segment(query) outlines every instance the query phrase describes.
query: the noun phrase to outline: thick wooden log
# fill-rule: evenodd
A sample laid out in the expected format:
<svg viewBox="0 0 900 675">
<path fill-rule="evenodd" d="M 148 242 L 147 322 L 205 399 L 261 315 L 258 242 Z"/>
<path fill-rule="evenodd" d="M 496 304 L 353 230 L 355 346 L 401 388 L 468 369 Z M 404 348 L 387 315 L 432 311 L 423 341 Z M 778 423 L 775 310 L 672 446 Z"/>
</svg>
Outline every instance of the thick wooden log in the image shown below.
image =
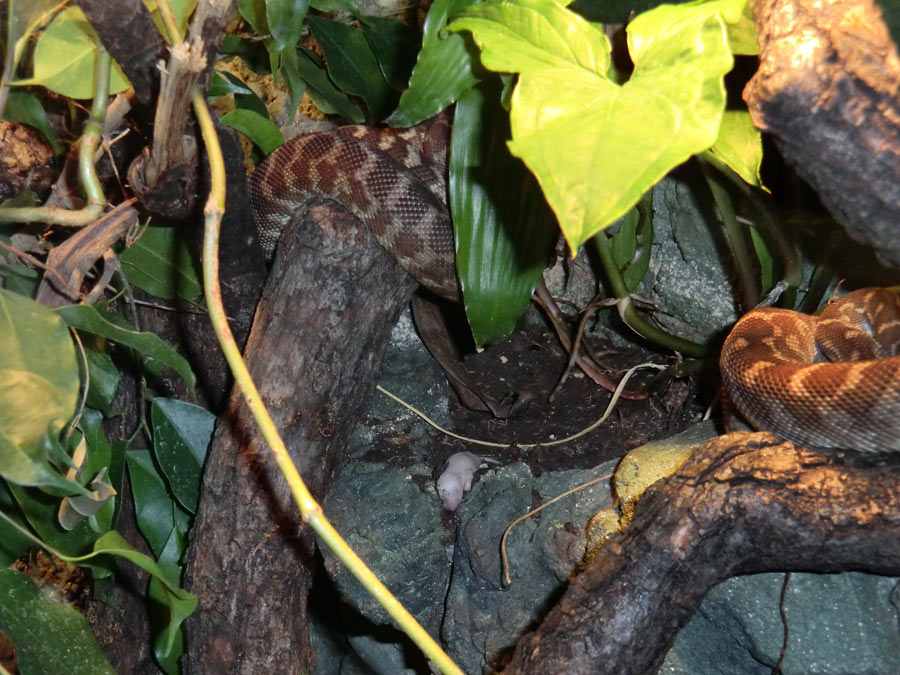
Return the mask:
<svg viewBox="0 0 900 675">
<path fill-rule="evenodd" d="M 674 475 L 650 487 L 642 497 L 630 525 L 607 542 L 584 572 L 576 578 L 537 630 L 520 640 L 507 673 L 653 673 L 659 668 L 679 629 L 687 623 L 711 587 L 734 575 L 756 572 L 798 570 L 826 572 L 853 570 L 889 575 L 900 575 L 900 455 L 822 454 L 781 442 L 771 434 L 738 432 L 713 439 L 700 448 Z"/>
<path fill-rule="evenodd" d="M 286 229 L 247 344 L 246 361 L 290 453 L 314 496 L 321 501 L 341 463 L 347 440 L 373 388 L 390 331 L 416 284 L 378 245 L 366 228 L 343 212 L 322 205 L 314 209 L 310 221 Z M 186 586 L 200 597 L 199 611 L 188 621 L 189 647 L 186 673 L 311 673 L 314 657 L 307 634 L 306 602 L 314 564 L 311 532 L 304 527 L 284 481 L 257 432 L 239 392 L 233 392 L 226 416 L 217 427 L 206 468 L 201 503 L 192 533 L 186 572 Z"/>
<path fill-rule="evenodd" d="M 755 125 L 773 136 L 781 152 L 816 191 L 823 203 L 852 237 L 875 248 L 882 262 L 893 267 L 900 267 L 900 120 L 900 58 L 875 0 L 750 0 L 756 16 L 761 65 L 743 93 Z"/>
</svg>

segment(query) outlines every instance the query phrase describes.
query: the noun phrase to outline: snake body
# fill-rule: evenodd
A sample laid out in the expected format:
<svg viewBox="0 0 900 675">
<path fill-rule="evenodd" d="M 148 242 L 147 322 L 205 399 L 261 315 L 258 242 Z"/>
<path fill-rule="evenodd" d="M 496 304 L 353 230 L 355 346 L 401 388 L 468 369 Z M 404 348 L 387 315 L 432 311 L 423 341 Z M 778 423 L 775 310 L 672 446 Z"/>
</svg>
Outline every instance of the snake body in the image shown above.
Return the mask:
<svg viewBox="0 0 900 675">
<path fill-rule="evenodd" d="M 720 370 L 728 398 L 742 416 L 757 429 L 770 431 L 787 440 L 818 448 L 849 449 L 867 452 L 900 452 L 900 298 L 881 288 L 868 288 L 852 292 L 828 305 L 818 318 L 777 308 L 762 308 L 751 311 L 737 323 L 724 344 L 720 359 Z"/>
<path fill-rule="evenodd" d="M 365 223 L 381 246 L 424 287 L 444 297 L 458 300 L 459 290 L 455 267 L 455 251 L 451 221 L 446 203 L 446 182 L 444 176 L 449 127 L 446 117 L 440 116 L 423 124 L 403 130 L 355 126 L 340 127 L 327 132 L 303 135 L 292 139 L 270 154 L 250 177 L 249 197 L 260 240 L 267 257 L 271 257 L 284 227 L 317 200 L 332 200 Z"/>
</svg>

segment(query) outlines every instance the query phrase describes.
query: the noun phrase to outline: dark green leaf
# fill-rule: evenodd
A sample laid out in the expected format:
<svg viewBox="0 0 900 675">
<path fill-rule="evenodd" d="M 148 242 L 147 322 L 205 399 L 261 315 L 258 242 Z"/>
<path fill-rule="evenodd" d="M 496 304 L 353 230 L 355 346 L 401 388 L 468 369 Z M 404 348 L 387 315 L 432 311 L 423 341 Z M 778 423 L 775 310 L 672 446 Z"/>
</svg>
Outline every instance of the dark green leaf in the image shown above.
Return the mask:
<svg viewBox="0 0 900 675">
<path fill-rule="evenodd" d="M 361 31 L 350 26 L 331 21 L 315 16 L 309 16 L 308 23 L 310 29 L 323 51 L 327 70 L 332 80 L 345 92 L 362 97 L 371 115 L 378 119 L 383 118 L 388 113 L 392 103 L 392 93 L 381 71 L 377 59 Z"/>
<path fill-rule="evenodd" d="M 300 48 L 297 53 L 297 68 L 300 76 L 307 84 L 307 92 L 318 108 L 327 114 L 337 114 L 354 123 L 358 124 L 365 121 L 365 117 L 357 105 L 353 102 L 330 81 L 318 57 L 304 48 Z"/>
<path fill-rule="evenodd" d="M 220 121 L 223 125 L 228 126 L 245 135 L 266 155 L 270 153 L 284 143 L 284 137 L 280 130 L 268 118 L 250 110 L 235 110 L 223 115 Z"/>
<path fill-rule="evenodd" d="M 119 371 L 107 351 L 99 346 L 93 346 L 85 343 L 85 354 L 87 361 L 90 378 L 90 382 L 86 401 L 87 405 L 102 412 L 106 416 L 112 416 L 115 412 L 111 407 L 118 387 L 119 379 Z"/>
<path fill-rule="evenodd" d="M 364 35 L 378 61 L 385 80 L 397 91 L 403 91 L 408 84 L 421 42 L 420 38 L 412 28 L 398 21 L 384 17 L 364 16 L 360 20 Z"/>
<path fill-rule="evenodd" d="M 102 316 L 95 307 L 84 305 L 71 305 L 55 310 L 69 326 L 109 339 L 134 349 L 143 355 L 145 360 L 144 364 L 151 373 L 158 373 L 162 366 L 168 366 L 180 375 L 189 386 L 195 386 L 195 378 L 187 361 L 174 350 L 153 333 L 135 331 L 120 327 Z"/>
<path fill-rule="evenodd" d="M 550 248 L 558 234 L 552 217 L 533 178 L 521 162 L 510 155 L 506 147 L 509 131 L 507 115 L 499 103 L 499 80 L 492 78 L 490 87 L 472 89 L 461 96 L 456 107 L 451 139 L 449 185 L 450 204 L 457 242 L 457 266 L 469 321 L 477 346 L 500 339 L 509 334 L 528 305 L 534 289 L 541 276 Z"/>
<path fill-rule="evenodd" d="M 290 94 L 290 99 L 288 115 L 292 119 L 298 108 L 303 94 L 306 90 L 306 84 L 300 74 L 298 63 L 298 51 L 293 49 L 283 51 L 280 73 Z"/>
<path fill-rule="evenodd" d="M 637 223 L 640 240 L 640 253 L 636 260 L 631 260 L 627 267 L 622 274 L 623 280 L 628 291 L 634 292 L 647 273 L 650 261 L 654 234 L 652 215 L 652 189 L 643 196 L 635 210 L 640 215 Z"/>
<path fill-rule="evenodd" d="M 27 532 L 28 527 L 12 494 L 4 481 L 0 481 L 0 512 L 4 517 L 0 519 L 0 568 L 7 568 L 18 558 L 26 554 L 28 550 L 34 546 L 34 542 L 23 534 L 20 530 L 9 523 L 7 519 L 11 519 Z"/>
<path fill-rule="evenodd" d="M 231 35 L 225 35 L 219 49 L 219 54 L 224 57 L 229 56 L 238 56 L 254 73 L 265 75 L 271 73 L 269 55 L 265 45 L 260 42 L 242 38 Z"/>
<path fill-rule="evenodd" d="M 78 611 L 51 600 L 41 592 L 32 580 L 22 573 L 11 570 L 1 570 L 0 575 L 0 596 L 4 599 L 0 606 L 0 629 L 10 640 L 17 650 L 20 673 L 43 673 L 57 675 L 115 675 L 114 671 L 103 655 L 94 638 L 87 620 Z"/>
<path fill-rule="evenodd" d="M 134 494 L 136 517 L 138 527 L 148 543 L 153 554 L 159 558 L 174 529 L 186 534 L 190 516 L 175 503 L 167 488 L 163 477 L 157 470 L 149 450 L 132 450 L 127 453 L 126 457 L 130 481 Z"/>
<path fill-rule="evenodd" d="M 355 0 L 310 0 L 310 6 L 319 11 L 325 13 L 342 11 L 353 14 L 358 12 Z"/>
<path fill-rule="evenodd" d="M 264 36 L 269 34 L 269 29 L 266 16 L 266 0 L 238 0 L 238 10 L 240 14 L 251 26 L 257 34 Z"/>
<path fill-rule="evenodd" d="M 203 294 L 199 270 L 183 235 L 183 230 L 173 226 L 149 226 L 139 240 L 123 251 L 119 257 L 124 272 L 130 283 L 152 295 L 171 300 L 178 299 L 191 300 Z"/>
<path fill-rule="evenodd" d="M 275 49 L 279 52 L 294 48 L 299 41 L 303 25 L 309 6 L 309 0 L 267 0 L 265 9 L 269 28 L 275 44 Z"/>
<path fill-rule="evenodd" d="M 402 95 L 397 109 L 386 121 L 393 126 L 407 127 L 418 123 L 435 115 L 454 101 L 465 91 L 474 86 L 478 80 L 473 71 L 474 58 L 472 54 L 475 49 L 459 34 L 446 34 L 447 19 L 450 15 L 476 2 L 476 0 L 436 0 L 428 12 L 424 26 L 423 45 L 411 77 L 408 89 Z"/>
<path fill-rule="evenodd" d="M 10 91 L 3 113 L 3 119 L 29 125 L 41 133 L 51 146 L 54 154 L 58 155 L 62 152 L 63 148 L 58 136 L 52 127 L 38 98 L 30 92 L 22 91 Z"/>
<path fill-rule="evenodd" d="M 191 513 L 195 513 L 199 497 L 202 469 L 216 417 L 202 408 L 179 400 L 156 398 L 151 407 L 151 416 L 155 457 L 180 505 Z"/>
</svg>

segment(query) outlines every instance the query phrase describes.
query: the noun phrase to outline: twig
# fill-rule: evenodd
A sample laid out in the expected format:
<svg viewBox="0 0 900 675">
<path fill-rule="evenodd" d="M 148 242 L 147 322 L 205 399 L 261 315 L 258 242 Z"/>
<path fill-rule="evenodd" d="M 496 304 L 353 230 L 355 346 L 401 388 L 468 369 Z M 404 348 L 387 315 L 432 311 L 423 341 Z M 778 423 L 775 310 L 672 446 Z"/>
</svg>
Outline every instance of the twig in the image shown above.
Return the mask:
<svg viewBox="0 0 900 675">
<path fill-rule="evenodd" d="M 554 497 L 546 502 L 517 518 L 509 524 L 502 535 L 500 549 L 504 572 L 505 581 L 507 585 L 511 585 L 508 558 L 506 551 L 506 543 L 509 533 L 514 526 L 547 507 L 565 497 L 599 482 L 610 478 L 613 474 L 609 473 L 576 486 Z"/>
<path fill-rule="evenodd" d="M 547 447 L 567 443 L 591 432 L 604 422 L 608 418 L 621 396 L 625 386 L 630 378 L 638 369 L 649 368 L 664 370 L 666 366 L 650 363 L 643 363 L 632 367 L 623 375 L 615 389 L 605 411 L 599 419 L 587 427 L 566 438 L 532 443 L 506 443 L 486 441 L 460 435 L 442 427 L 414 407 L 379 385 L 376 385 L 376 389 L 410 410 L 428 424 L 440 432 L 453 438 L 477 445 L 489 447 L 506 448 L 512 445 L 526 450 L 539 445 Z"/>
</svg>

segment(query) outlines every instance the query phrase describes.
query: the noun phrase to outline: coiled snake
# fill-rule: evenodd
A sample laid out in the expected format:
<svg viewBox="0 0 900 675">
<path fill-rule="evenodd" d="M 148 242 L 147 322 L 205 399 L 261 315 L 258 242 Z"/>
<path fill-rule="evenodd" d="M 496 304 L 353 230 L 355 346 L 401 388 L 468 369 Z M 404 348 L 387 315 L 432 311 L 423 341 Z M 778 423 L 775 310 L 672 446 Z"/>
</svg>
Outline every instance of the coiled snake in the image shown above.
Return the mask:
<svg viewBox="0 0 900 675">
<path fill-rule="evenodd" d="M 866 288 L 851 293 L 828 304 L 819 317 L 814 317 L 777 308 L 762 308 L 751 311 L 737 323 L 724 344 L 720 359 L 720 368 L 725 389 L 732 404 L 755 428 L 771 431 L 784 439 L 818 448 L 850 449 L 867 452 L 900 451 L 900 302 L 897 295 L 881 288 Z"/>
<path fill-rule="evenodd" d="M 763 308 L 750 312 L 737 323 L 724 345 L 720 360 L 723 382 L 731 402 L 750 424 L 797 443 L 826 448 L 841 448 L 872 452 L 900 451 L 900 300 L 884 289 L 862 289 L 829 304 L 819 318 L 779 309 Z M 367 225 L 381 245 L 423 286 L 447 298 L 459 299 L 452 230 L 446 204 L 445 171 L 449 123 L 443 115 L 406 130 L 350 126 L 294 138 L 271 154 L 250 177 L 250 201 L 262 245 L 270 258 L 285 225 L 313 201 L 325 199 L 339 203 Z"/>
</svg>

